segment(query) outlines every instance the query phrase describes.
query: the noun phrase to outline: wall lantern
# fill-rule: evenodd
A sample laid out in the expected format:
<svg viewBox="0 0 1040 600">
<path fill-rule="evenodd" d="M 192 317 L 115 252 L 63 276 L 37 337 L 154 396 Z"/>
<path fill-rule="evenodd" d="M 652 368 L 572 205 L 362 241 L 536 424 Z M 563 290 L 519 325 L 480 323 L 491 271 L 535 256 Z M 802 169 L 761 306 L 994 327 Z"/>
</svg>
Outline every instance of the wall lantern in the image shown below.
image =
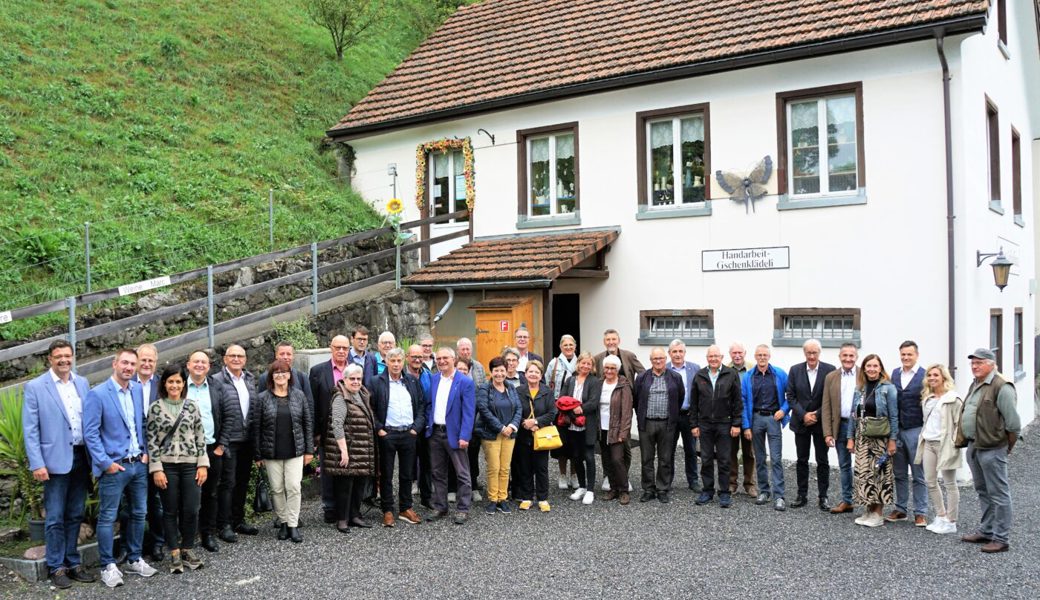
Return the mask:
<svg viewBox="0 0 1040 600">
<path fill-rule="evenodd" d="M 983 253 L 977 250 L 977 267 L 980 267 L 987 258 L 995 257 L 991 264 L 995 284 L 1001 292 L 1007 286 L 1011 267 L 1014 263 L 1005 256 L 1001 247 L 997 253 Z"/>
</svg>

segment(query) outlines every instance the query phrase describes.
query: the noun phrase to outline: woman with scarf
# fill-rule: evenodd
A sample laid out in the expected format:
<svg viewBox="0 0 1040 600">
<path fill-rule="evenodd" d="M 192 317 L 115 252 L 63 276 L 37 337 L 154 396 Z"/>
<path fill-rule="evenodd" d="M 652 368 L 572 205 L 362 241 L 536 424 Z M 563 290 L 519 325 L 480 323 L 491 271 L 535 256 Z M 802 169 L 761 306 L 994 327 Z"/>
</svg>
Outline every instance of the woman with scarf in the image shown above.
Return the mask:
<svg viewBox="0 0 1040 600">
<path fill-rule="evenodd" d="M 560 354 L 546 365 L 544 378 L 545 382 L 553 393 L 553 400 L 560 399 L 563 384 L 573 376 L 577 365 L 576 348 L 576 342 L 572 335 L 563 335 L 560 340 Z M 563 446 L 550 452 L 550 456 L 558 460 L 559 470 L 558 488 L 564 490 L 570 487 L 577 488 L 586 486 L 579 484 L 575 467 L 572 464 L 570 476 L 568 476 L 568 460 L 572 453 L 568 446 L 570 440 L 564 435 Z"/>
</svg>

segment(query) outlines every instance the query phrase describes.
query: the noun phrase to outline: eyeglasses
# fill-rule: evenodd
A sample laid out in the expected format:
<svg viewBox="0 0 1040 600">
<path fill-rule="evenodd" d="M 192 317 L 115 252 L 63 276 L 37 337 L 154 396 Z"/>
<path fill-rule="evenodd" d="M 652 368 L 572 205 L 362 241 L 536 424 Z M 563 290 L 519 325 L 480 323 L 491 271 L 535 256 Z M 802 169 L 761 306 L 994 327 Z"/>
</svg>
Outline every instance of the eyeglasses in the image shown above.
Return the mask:
<svg viewBox="0 0 1040 600">
<path fill-rule="evenodd" d="M 354 376 L 356 377 L 347 377 L 346 379 L 349 381 L 362 381 L 362 377 L 358 377 Z"/>
<path fill-rule="evenodd" d="M 277 372 L 272 374 L 273 377 L 286 377 L 290 376 L 290 372 Z"/>
<path fill-rule="evenodd" d="M 332 350 L 335 351 L 347 351 L 349 350 L 349 346 L 332 346 Z"/>
<path fill-rule="evenodd" d="M 231 359 L 242 359 L 246 358 L 246 354 L 226 354 L 225 357 Z"/>
</svg>

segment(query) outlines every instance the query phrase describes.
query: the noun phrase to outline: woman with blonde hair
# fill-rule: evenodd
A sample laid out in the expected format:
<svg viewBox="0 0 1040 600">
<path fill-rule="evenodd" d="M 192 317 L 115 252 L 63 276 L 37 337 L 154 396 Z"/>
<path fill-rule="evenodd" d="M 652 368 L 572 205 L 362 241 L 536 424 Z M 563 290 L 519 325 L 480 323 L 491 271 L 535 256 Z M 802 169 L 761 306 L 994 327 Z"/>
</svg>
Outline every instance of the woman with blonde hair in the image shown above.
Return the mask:
<svg viewBox="0 0 1040 600">
<path fill-rule="evenodd" d="M 956 533 L 959 502 L 959 492 L 956 481 L 956 471 L 961 465 L 961 452 L 954 442 L 960 423 L 963 402 L 956 394 L 954 381 L 947 367 L 941 364 L 935 364 L 927 368 L 925 378 L 925 388 L 922 392 L 922 409 L 924 421 L 916 453 L 916 463 L 923 463 L 929 500 L 936 512 L 936 519 L 927 526 L 928 530 L 938 534 Z M 945 503 L 936 478 L 941 473 L 947 497 Z"/>
</svg>

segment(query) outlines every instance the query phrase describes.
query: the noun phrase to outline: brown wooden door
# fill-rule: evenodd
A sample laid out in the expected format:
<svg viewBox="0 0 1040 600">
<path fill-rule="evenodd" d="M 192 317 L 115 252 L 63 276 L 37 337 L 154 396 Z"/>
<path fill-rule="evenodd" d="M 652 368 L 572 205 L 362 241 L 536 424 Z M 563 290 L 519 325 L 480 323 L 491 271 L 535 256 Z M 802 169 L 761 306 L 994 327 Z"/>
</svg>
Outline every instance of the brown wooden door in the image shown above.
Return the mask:
<svg viewBox="0 0 1040 600">
<path fill-rule="evenodd" d="M 495 310 L 476 310 L 476 355 L 478 361 L 487 366 L 491 358 L 500 355 L 503 348 L 512 345 L 514 332 L 513 317 L 513 309 L 499 309 Z"/>
</svg>

